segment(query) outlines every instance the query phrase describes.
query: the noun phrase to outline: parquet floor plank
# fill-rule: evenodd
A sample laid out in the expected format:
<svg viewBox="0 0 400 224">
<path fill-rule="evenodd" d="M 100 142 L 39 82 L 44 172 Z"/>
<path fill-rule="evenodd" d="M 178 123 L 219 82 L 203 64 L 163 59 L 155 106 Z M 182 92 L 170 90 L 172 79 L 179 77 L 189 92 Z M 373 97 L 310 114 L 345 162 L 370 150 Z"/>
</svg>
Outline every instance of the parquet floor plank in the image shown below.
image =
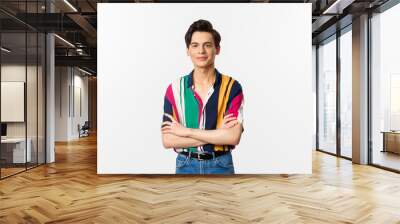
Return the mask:
<svg viewBox="0 0 400 224">
<path fill-rule="evenodd" d="M 134 175 L 96 175 L 96 136 L 79 139 L 81 140 L 56 144 L 56 163 L 42 166 L 0 181 L 0 223 L 165 223 L 325 223 L 395 223 L 400 224 L 400 175 L 373 167 L 353 164 L 349 161 L 318 152 L 313 152 L 313 175 L 250 175 L 220 176 Z"/>
</svg>

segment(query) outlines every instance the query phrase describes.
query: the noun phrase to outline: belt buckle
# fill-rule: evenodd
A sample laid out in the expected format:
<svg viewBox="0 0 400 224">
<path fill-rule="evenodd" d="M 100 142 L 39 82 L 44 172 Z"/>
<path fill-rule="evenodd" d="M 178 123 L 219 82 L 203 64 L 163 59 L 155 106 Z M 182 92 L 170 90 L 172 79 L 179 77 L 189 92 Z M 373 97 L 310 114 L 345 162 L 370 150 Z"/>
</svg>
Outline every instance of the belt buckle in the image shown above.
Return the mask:
<svg viewBox="0 0 400 224">
<path fill-rule="evenodd" d="M 197 154 L 197 158 L 200 162 L 201 161 L 205 159 L 201 159 L 200 156 L 202 154 L 198 153 Z"/>
</svg>

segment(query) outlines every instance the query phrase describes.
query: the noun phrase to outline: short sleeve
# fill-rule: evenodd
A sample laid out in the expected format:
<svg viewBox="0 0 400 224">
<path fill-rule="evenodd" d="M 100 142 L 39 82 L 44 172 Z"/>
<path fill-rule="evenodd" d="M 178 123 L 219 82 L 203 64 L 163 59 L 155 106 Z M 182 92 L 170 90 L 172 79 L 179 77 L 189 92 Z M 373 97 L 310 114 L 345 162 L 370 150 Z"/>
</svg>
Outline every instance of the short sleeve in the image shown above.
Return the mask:
<svg viewBox="0 0 400 224">
<path fill-rule="evenodd" d="M 169 85 L 166 91 L 164 98 L 164 112 L 163 116 L 162 121 L 170 121 L 172 120 L 168 117 L 164 115 L 165 114 L 170 114 L 172 117 L 173 113 L 173 106 L 171 100 L 169 96 L 169 91 L 171 91 L 171 85 Z"/>
<path fill-rule="evenodd" d="M 231 113 L 238 119 L 239 123 L 243 123 L 243 113 L 244 99 L 242 87 L 239 82 L 235 80 L 234 84 L 232 86 L 231 91 L 228 102 L 228 109 L 226 114 L 230 114 Z"/>
</svg>

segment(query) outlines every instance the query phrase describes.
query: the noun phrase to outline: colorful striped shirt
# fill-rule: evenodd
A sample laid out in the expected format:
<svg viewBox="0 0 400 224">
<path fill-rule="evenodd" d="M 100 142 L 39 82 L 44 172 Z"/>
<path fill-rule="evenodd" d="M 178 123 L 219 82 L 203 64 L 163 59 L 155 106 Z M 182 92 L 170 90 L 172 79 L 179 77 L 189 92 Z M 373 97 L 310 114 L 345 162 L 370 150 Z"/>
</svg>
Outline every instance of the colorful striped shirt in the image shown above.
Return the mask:
<svg viewBox="0 0 400 224">
<path fill-rule="evenodd" d="M 189 128 L 194 128 L 208 130 L 218 129 L 222 126 L 224 116 L 232 113 L 238 120 L 241 124 L 243 121 L 243 95 L 242 88 L 239 82 L 228 76 L 220 73 L 215 69 L 216 78 L 214 84 L 210 89 L 205 97 L 204 102 L 199 95 L 194 89 L 193 76 L 193 71 L 186 75 L 177 79 L 169 85 L 166 91 L 164 99 L 164 112 L 171 115 L 182 125 Z M 194 152 L 199 151 L 203 152 L 224 151 L 228 151 L 234 148 L 234 146 L 228 145 L 219 145 L 207 144 L 202 146 L 182 149 L 173 149 L 177 152 L 184 151 L 190 151 Z M 170 121 L 169 117 L 163 116 L 163 121 Z"/>
</svg>

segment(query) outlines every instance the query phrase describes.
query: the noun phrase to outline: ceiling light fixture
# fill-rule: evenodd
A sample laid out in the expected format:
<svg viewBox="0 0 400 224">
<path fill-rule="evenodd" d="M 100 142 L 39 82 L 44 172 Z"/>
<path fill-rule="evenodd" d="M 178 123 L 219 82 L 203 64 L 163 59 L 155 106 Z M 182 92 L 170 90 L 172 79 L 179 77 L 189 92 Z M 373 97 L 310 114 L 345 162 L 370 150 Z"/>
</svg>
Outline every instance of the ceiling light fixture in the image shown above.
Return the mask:
<svg viewBox="0 0 400 224">
<path fill-rule="evenodd" d="M 87 71 L 82 69 L 78 67 L 78 71 L 79 70 L 84 73 L 90 75 L 88 76 L 92 76 L 92 74 Z"/>
<path fill-rule="evenodd" d="M 79 55 L 83 55 L 83 49 L 79 48 L 77 48 L 76 51 Z"/>
<path fill-rule="evenodd" d="M 337 0 L 325 10 L 324 11 L 322 14 L 342 14 L 344 9 L 354 2 L 356 0 Z"/>
<path fill-rule="evenodd" d="M 10 53 L 12 51 L 4 47 L 1 47 L 1 51 L 3 51 L 7 53 Z"/>
<path fill-rule="evenodd" d="M 78 10 L 69 2 L 67 1 L 69 0 L 64 0 L 64 1 L 73 11 L 78 12 Z"/>
<path fill-rule="evenodd" d="M 54 34 L 56 37 L 68 45 L 74 48 L 75 48 L 75 45 L 74 45 L 65 39 L 60 36 L 56 34 Z"/>
</svg>

